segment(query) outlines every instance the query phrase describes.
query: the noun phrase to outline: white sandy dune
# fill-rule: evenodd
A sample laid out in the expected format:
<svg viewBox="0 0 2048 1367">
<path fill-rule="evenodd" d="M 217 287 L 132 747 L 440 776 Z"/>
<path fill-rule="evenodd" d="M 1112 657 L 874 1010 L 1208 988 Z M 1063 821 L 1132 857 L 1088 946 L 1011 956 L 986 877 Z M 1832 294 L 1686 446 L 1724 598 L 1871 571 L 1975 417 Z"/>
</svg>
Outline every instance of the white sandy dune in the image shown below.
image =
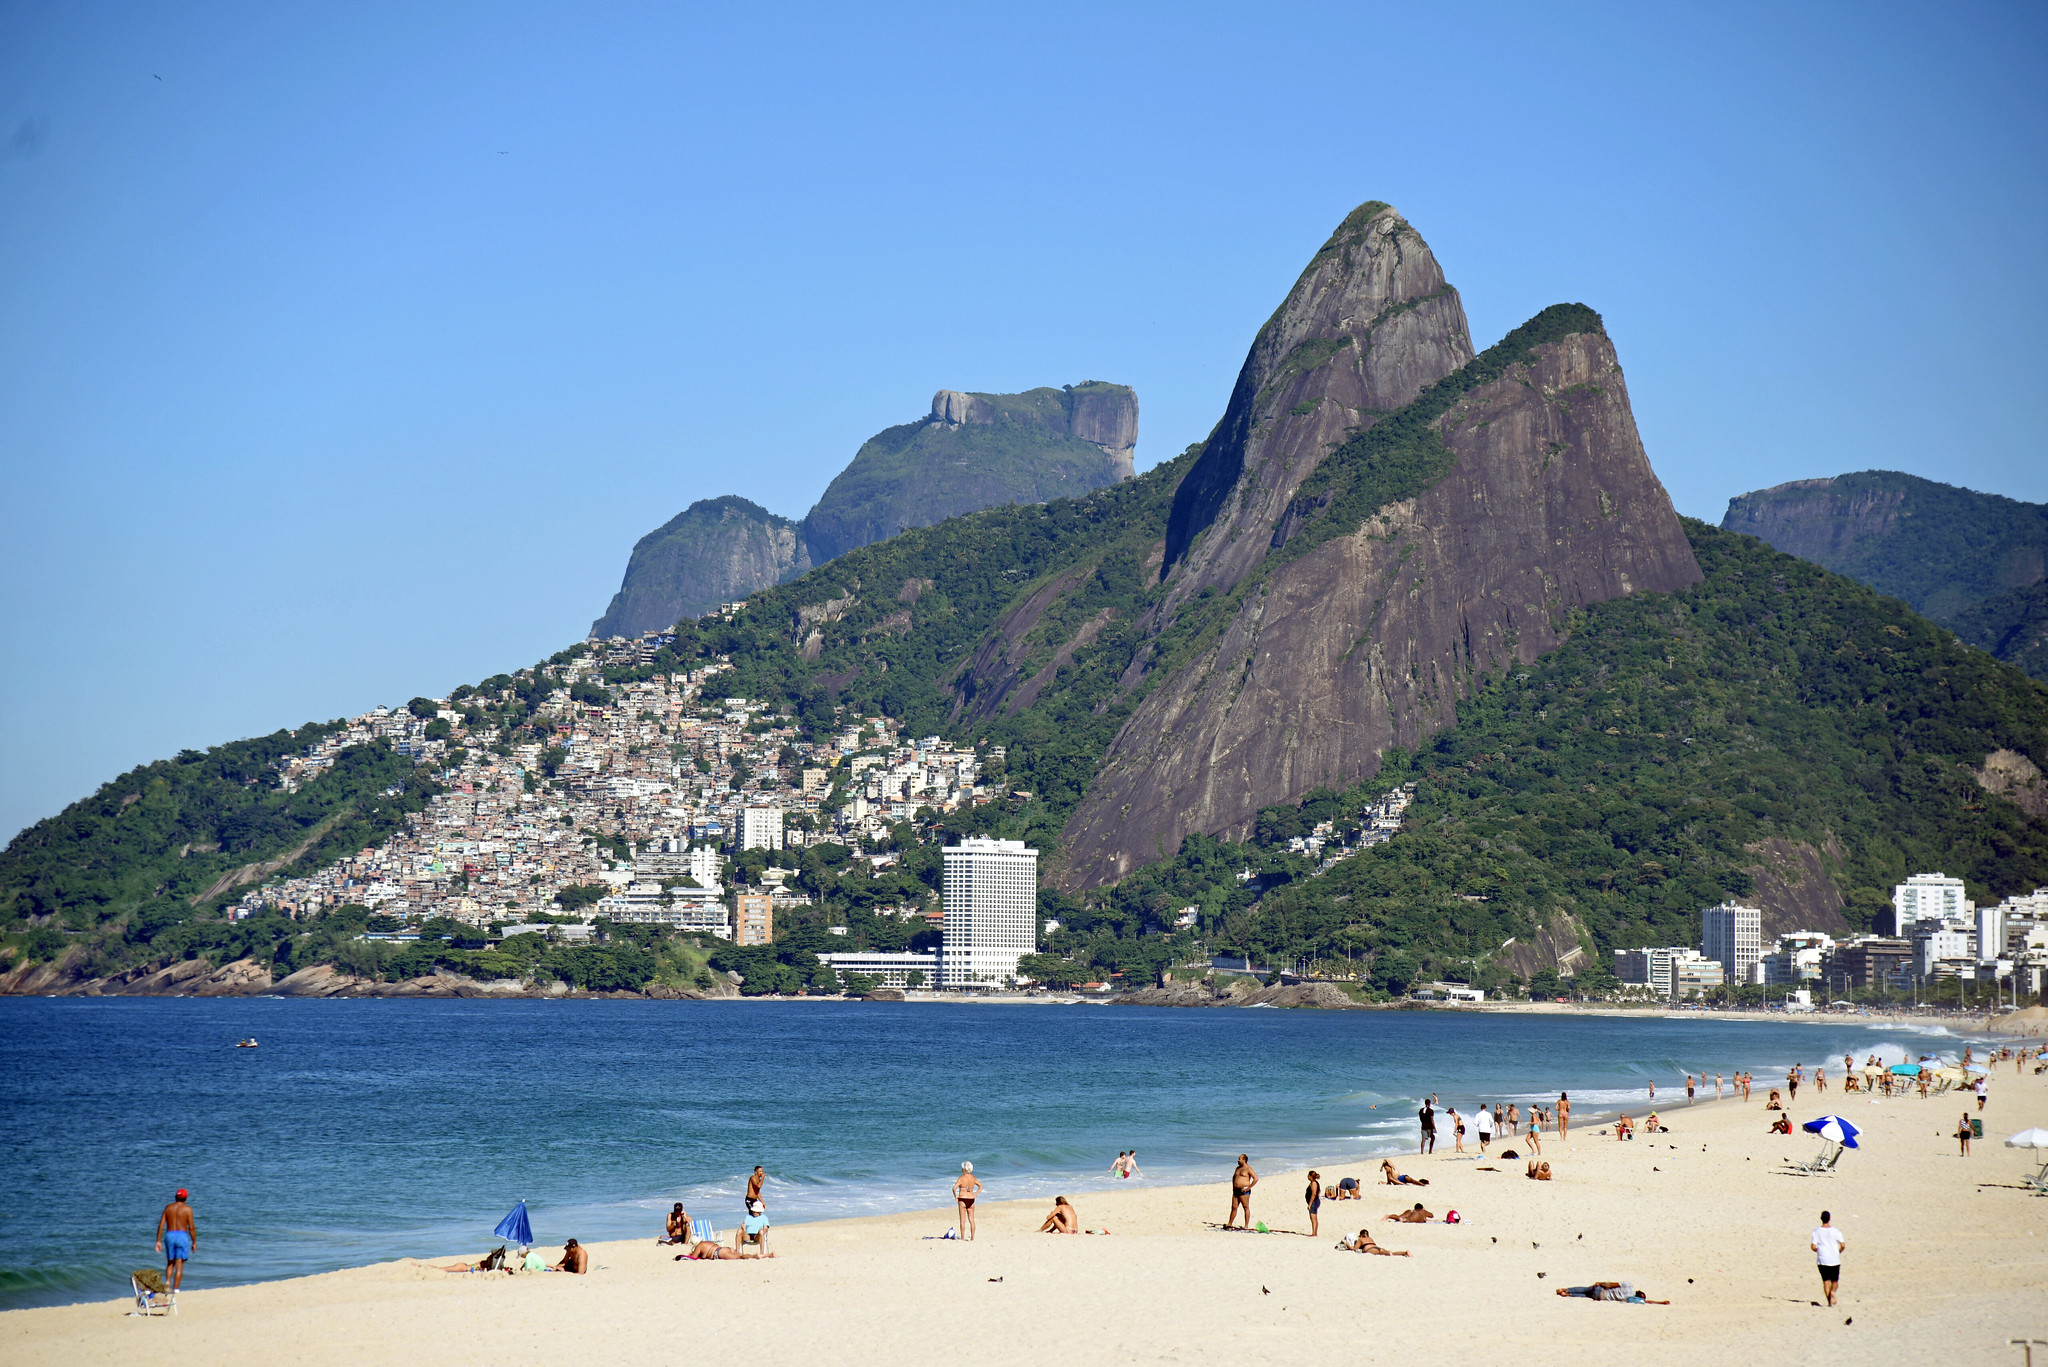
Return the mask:
<svg viewBox="0 0 2048 1367">
<path fill-rule="evenodd" d="M 0 1314 L 0 1359 L 16 1367 L 166 1361 L 213 1364 L 671 1363 L 1374 1362 L 1477 1354 L 1506 1363 L 2018 1363 L 2010 1338 L 2048 1338 L 2048 1201 L 2018 1188 L 2029 1161 L 1997 1141 L 2048 1119 L 2048 1078 L 2016 1077 L 2009 1063 L 1994 1075 L 1983 1140 L 1962 1160 L 1952 1137 L 1965 1100 L 1802 1095 L 1795 1120 L 1838 1109 L 1865 1127 L 1865 1144 L 1827 1178 L 1784 1175 L 1784 1164 L 1819 1147 L 1809 1136 L 1768 1137 L 1761 1098 L 1664 1110 L 1673 1133 L 1620 1144 L 1586 1126 L 1544 1144 L 1556 1181 L 1525 1181 L 1520 1162 L 1410 1157 L 1402 1166 L 1431 1180 L 1428 1190 L 1370 1188 L 1360 1202 L 1323 1203 L 1321 1237 L 1307 1237 L 1300 1173 L 1264 1173 L 1254 1208 L 1275 1233 L 1222 1233 L 1227 1187 L 1135 1188 L 1075 1197 L 1085 1224 L 1110 1228 L 1109 1238 L 1036 1235 L 1045 1204 L 983 1201 L 978 1242 L 935 1241 L 951 1210 L 786 1227 L 772 1233 L 773 1261 L 679 1264 L 649 1240 L 598 1245 L 591 1275 L 450 1276 L 402 1262 L 240 1288 L 186 1293 L 177 1318 L 133 1319 L 117 1301 Z M 1848 1234 L 1841 1308 L 1825 1311 L 1807 1237 L 1824 1205 Z M 1556 1287 L 1600 1279 L 1631 1280 L 1669 1308 L 1559 1300 Z M 1365 1223 L 1407 1259 L 1335 1252 L 1337 1238 Z M 1440 1216 L 1455 1207 L 1463 1223 L 1405 1227 L 1380 1219 L 1419 1196 Z M 1326 1178 L 1370 1173 L 1354 1165 L 1323 1168 Z M 933 1175 L 941 1200 L 951 1173 Z"/>
</svg>

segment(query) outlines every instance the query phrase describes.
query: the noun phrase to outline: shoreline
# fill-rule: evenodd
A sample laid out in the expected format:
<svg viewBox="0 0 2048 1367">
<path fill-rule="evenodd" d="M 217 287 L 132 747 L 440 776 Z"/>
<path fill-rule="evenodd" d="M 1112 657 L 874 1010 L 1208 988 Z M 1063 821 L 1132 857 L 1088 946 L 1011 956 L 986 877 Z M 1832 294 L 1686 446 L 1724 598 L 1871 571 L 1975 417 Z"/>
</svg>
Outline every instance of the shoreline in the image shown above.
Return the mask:
<svg viewBox="0 0 2048 1367">
<path fill-rule="evenodd" d="M 1081 1361 L 1241 1359 L 1247 1351 L 1350 1363 L 1363 1341 L 1383 1350 L 1438 1352 L 1449 1342 L 1494 1346 L 1541 1364 L 1651 1346 L 1668 1362 L 1723 1362 L 1731 1315 L 1751 1332 L 1743 1355 L 1761 1361 L 1899 1362 L 1994 1348 L 2031 1332 L 2048 1275 L 2048 1206 L 2013 1186 L 2032 1165 L 1993 1138 L 2048 1119 L 2048 1076 L 1997 1074 L 1979 1152 L 1962 1162 L 1940 1128 L 1961 1100 L 1826 1095 L 1866 1129 L 1865 1143 L 1826 1178 L 1785 1175 L 1783 1160 L 1810 1158 L 1811 1138 L 1766 1136 L 1762 1095 L 1664 1111 L 1671 1133 L 1620 1144 L 1592 1119 L 1541 1141 L 1557 1180 L 1527 1183 L 1519 1159 L 1402 1155 L 1398 1167 L 1431 1180 L 1428 1188 L 1366 1188 L 1364 1200 L 1323 1203 L 1320 1237 L 1307 1238 L 1298 1170 L 1265 1172 L 1253 1205 L 1275 1234 L 1220 1233 L 1225 1181 L 1075 1193 L 1083 1225 L 1113 1230 L 1105 1239 L 1031 1234 L 1049 1201 L 984 1199 L 974 1244 L 934 1238 L 954 1217 L 947 1207 L 792 1224 L 770 1231 L 773 1261 L 676 1264 L 651 1238 L 593 1243 L 591 1275 L 467 1276 L 428 1272 L 409 1260 L 184 1294 L 177 1319 L 125 1319 L 125 1300 L 0 1312 L 11 1363 L 108 1362 L 143 1351 L 191 1354 L 232 1367 L 269 1361 L 285 1346 L 303 1362 L 456 1362 L 499 1353 L 605 1355 L 627 1363 L 671 1361 L 678 1351 L 746 1351 L 878 1364 L 941 1341 L 950 1356 L 1001 1364 L 1042 1357 L 1049 1333 Z M 1822 1313 L 1805 1236 L 1824 1202 L 1850 1235 L 1840 1312 Z M 1630 1279 L 1672 1307 L 1620 1307 L 1557 1299 L 1556 1285 Z M 1330 1247 L 1361 1224 L 1412 1258 L 1361 1258 Z M 1439 1215 L 1458 1208 L 1461 1224 L 1394 1225 L 1379 1217 L 1420 1197 Z M 1326 1177 L 1371 1175 L 1376 1163 L 1319 1164 Z M 473 1259 L 496 1239 L 447 1255 Z M 951 1175 L 933 1175 L 936 1201 Z"/>
</svg>

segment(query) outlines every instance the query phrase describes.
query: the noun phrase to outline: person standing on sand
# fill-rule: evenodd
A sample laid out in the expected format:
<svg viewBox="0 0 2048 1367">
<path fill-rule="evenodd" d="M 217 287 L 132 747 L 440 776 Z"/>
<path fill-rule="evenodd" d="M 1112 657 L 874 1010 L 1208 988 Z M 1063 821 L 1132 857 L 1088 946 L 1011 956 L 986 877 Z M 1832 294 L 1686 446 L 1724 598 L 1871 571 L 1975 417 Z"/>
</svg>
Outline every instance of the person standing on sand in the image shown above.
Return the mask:
<svg viewBox="0 0 2048 1367">
<path fill-rule="evenodd" d="M 1716 1073 L 1716 1098 L 1717 1102 L 1722 1099 L 1723 1089 L 1723 1075 L 1719 1072 Z"/>
<path fill-rule="evenodd" d="M 1558 1134 L 1561 1141 L 1567 1136 L 1570 1113 L 1570 1102 L 1566 1093 L 1561 1092 L 1557 1109 Z"/>
<path fill-rule="evenodd" d="M 1420 1134 L 1418 1155 L 1432 1153 L 1436 1135 L 1435 1114 L 1428 1100 L 1425 1100 L 1418 1113 L 1420 1128 Z"/>
<path fill-rule="evenodd" d="M 1528 1117 L 1526 1140 L 1535 1154 L 1540 1157 L 1541 1154 L 1537 1113 L 1533 1107 Z"/>
<path fill-rule="evenodd" d="M 1814 1084 L 1817 1093 L 1824 1093 L 1826 1087 L 1824 1066 L 1817 1066 L 1814 1075 Z"/>
<path fill-rule="evenodd" d="M 1225 1229 L 1232 1228 L 1241 1205 L 1243 1211 L 1246 1229 L 1251 1226 L 1250 1200 L 1252 1188 L 1257 1184 L 1258 1178 L 1246 1154 L 1240 1154 L 1231 1180 L 1232 1198 L 1230 1213 L 1226 1220 Z"/>
<path fill-rule="evenodd" d="M 1462 1116 L 1456 1111 L 1455 1107 L 1449 1107 L 1447 1112 L 1454 1134 L 1455 1152 L 1459 1154 L 1464 1153 L 1463 1143 L 1466 1127 Z"/>
<path fill-rule="evenodd" d="M 960 1174 L 952 1189 L 958 1212 L 959 1238 L 972 1242 L 975 1236 L 975 1224 L 974 1207 L 983 1185 L 974 1175 L 972 1161 L 963 1161 Z"/>
<path fill-rule="evenodd" d="M 176 1191 L 174 1200 L 161 1213 L 156 1232 L 156 1250 L 164 1254 L 166 1262 L 165 1279 L 173 1299 L 181 1286 L 184 1265 L 196 1249 L 196 1228 L 186 1189 L 181 1188 Z"/>
<path fill-rule="evenodd" d="M 1828 1306 L 1835 1307 L 1840 1273 L 1841 1256 L 1846 1247 L 1846 1241 L 1841 1231 L 1831 1225 L 1831 1212 L 1823 1210 L 1820 1217 L 1821 1223 L 1812 1233 L 1809 1245 L 1816 1255 L 1819 1272 Z"/>
<path fill-rule="evenodd" d="M 1972 1128 L 1967 1110 L 1963 1115 L 1956 1133 L 1960 1143 L 1960 1156 L 1965 1158 L 1969 1157 L 1969 1148 L 1972 1136 Z"/>
<path fill-rule="evenodd" d="M 1319 1211 L 1322 1198 L 1322 1186 L 1319 1172 L 1312 1170 L 1307 1175 L 1307 1185 L 1305 1195 L 1305 1201 L 1311 1225 L 1310 1237 L 1319 1237 Z"/>
</svg>

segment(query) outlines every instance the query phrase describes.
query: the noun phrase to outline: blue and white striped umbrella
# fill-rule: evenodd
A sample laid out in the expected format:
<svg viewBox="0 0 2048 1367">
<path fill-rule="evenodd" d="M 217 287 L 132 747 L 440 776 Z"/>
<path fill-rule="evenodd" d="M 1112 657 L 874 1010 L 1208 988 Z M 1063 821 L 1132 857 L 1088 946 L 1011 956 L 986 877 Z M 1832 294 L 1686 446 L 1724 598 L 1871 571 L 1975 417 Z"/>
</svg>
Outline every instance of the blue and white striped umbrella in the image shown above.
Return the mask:
<svg viewBox="0 0 2048 1367">
<path fill-rule="evenodd" d="M 1827 1140 L 1841 1144 L 1846 1148 L 1859 1148 L 1857 1141 L 1860 1130 L 1850 1121 L 1837 1115 L 1828 1115 L 1803 1123 L 1802 1130 L 1814 1133 Z"/>
</svg>

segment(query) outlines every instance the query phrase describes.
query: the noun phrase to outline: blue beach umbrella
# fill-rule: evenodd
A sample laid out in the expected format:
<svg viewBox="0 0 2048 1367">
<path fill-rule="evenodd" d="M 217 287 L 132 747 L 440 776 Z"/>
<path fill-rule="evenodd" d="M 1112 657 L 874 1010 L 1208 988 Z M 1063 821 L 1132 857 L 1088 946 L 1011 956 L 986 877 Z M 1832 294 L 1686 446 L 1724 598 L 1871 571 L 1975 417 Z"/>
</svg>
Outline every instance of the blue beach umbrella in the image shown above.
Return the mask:
<svg viewBox="0 0 2048 1367">
<path fill-rule="evenodd" d="M 1851 1122 L 1837 1115 L 1828 1115 L 1804 1123 L 1801 1128 L 1805 1131 L 1815 1133 L 1824 1139 L 1840 1144 L 1846 1148 L 1858 1148 L 1857 1140 L 1860 1130 Z"/>
<path fill-rule="evenodd" d="M 494 1235 L 522 1247 L 531 1247 L 533 1239 L 525 1201 L 520 1200 L 493 1230 Z"/>
<path fill-rule="evenodd" d="M 1916 1076 L 1922 1071 L 1920 1064 L 1906 1063 L 1890 1066 L 1889 1072 L 1895 1075 L 1906 1076 Z"/>
</svg>

